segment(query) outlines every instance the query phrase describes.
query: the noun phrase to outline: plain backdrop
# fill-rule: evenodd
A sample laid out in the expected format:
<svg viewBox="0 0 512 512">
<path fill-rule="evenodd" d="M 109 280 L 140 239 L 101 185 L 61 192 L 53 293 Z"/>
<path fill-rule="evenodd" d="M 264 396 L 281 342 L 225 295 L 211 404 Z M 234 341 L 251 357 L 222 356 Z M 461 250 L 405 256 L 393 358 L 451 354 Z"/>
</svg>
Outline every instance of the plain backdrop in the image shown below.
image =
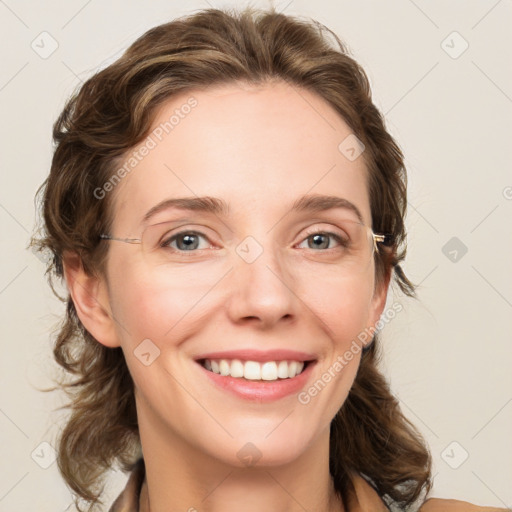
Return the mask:
<svg viewBox="0 0 512 512">
<path fill-rule="evenodd" d="M 288 14 L 315 18 L 336 32 L 369 74 L 375 102 L 385 115 L 388 128 L 405 152 L 409 178 L 408 227 L 409 245 L 405 269 L 411 279 L 419 284 L 419 301 L 407 300 L 394 291 L 388 300 L 401 302 L 405 308 L 383 329 L 383 369 L 407 416 L 428 440 L 434 459 L 435 485 L 431 496 L 460 499 L 483 505 L 512 506 L 512 264 L 512 175 L 511 171 L 512 75 L 510 64 L 512 6 L 510 1 L 343 0 L 289 1 L 275 2 L 277 9 Z M 0 467 L 0 512 L 34 510 L 56 512 L 73 509 L 71 495 L 60 476 L 54 458 L 55 438 L 66 411 L 53 411 L 64 402 L 60 393 L 41 393 L 36 388 L 50 385 L 53 372 L 51 330 L 65 309 L 52 294 L 45 280 L 43 263 L 26 247 L 35 222 L 34 194 L 48 173 L 52 154 L 51 127 L 69 95 L 85 79 L 114 60 L 137 37 L 151 27 L 204 7 L 245 6 L 247 2 L 197 1 L 48 1 L 43 3 L 0 0 L 1 59 L 0 82 L 1 128 L 0 224 L 1 228 L 0 275 L 1 382 L 0 413 L 1 448 Z M 113 471 L 109 478 L 107 506 L 124 486 L 127 475 Z M 252 6 L 267 7 L 270 2 L 252 1 Z"/>
</svg>

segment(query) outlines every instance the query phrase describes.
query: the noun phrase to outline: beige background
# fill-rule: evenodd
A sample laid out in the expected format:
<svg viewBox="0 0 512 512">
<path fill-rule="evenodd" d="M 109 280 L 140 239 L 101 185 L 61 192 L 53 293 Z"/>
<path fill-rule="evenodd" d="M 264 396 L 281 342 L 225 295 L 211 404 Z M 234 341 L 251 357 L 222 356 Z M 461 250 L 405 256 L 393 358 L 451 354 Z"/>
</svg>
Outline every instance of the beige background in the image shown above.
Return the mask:
<svg viewBox="0 0 512 512">
<path fill-rule="evenodd" d="M 415 283 L 421 283 L 418 303 L 395 294 L 389 300 L 401 300 L 405 309 L 385 327 L 383 368 L 408 417 L 417 425 L 430 444 L 435 462 L 435 496 L 462 499 L 480 504 L 512 507 L 512 270 L 512 175 L 511 171 L 512 75 L 510 64 L 512 6 L 510 0 L 454 1 L 398 0 L 394 1 L 288 0 L 274 3 L 284 13 L 314 17 L 331 28 L 344 40 L 370 77 L 376 102 L 386 116 L 389 128 L 404 150 L 409 172 L 409 249 L 406 270 Z M 1 148 L 0 225 L 1 229 L 0 276 L 1 379 L 0 418 L 2 456 L 0 460 L 0 511 L 34 510 L 56 512 L 73 509 L 70 495 L 52 461 L 52 447 L 63 412 L 52 412 L 62 401 L 62 396 L 39 393 L 36 388 L 49 385 L 53 370 L 49 331 L 64 309 L 53 296 L 43 276 L 43 265 L 26 247 L 35 219 L 33 196 L 48 173 L 52 153 L 51 127 L 69 94 L 88 76 L 117 57 L 126 46 L 150 27 L 200 8 L 242 5 L 246 2 L 196 1 L 185 2 L 169 1 L 138 2 L 50 1 L 42 3 L 0 0 L 0 19 L 2 68 L 0 72 Z M 113 473 L 109 490 L 110 500 L 123 488 L 126 476 Z M 59 45 L 51 55 L 39 55 L 46 49 Z M 262 1 L 251 4 L 264 7 L 270 4 Z"/>
</svg>

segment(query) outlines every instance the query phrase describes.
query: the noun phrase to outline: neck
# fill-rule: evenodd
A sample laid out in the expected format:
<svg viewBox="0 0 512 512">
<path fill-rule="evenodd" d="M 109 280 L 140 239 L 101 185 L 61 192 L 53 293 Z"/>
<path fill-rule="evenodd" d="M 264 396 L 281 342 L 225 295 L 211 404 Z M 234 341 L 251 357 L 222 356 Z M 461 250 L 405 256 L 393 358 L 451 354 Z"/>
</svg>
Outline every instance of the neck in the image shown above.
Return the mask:
<svg viewBox="0 0 512 512">
<path fill-rule="evenodd" d="M 202 449 L 192 446 L 177 433 L 171 431 L 154 417 L 148 418 L 146 409 L 143 414 L 139 414 L 139 428 L 145 461 L 148 498 L 147 511 L 143 507 L 141 512 L 240 512 L 259 512 L 263 510 L 279 510 L 283 512 L 303 512 L 310 509 L 319 512 L 344 512 L 342 501 L 336 493 L 329 471 L 329 429 L 322 433 L 295 460 L 284 463 L 264 466 L 258 464 L 245 466 L 238 461 L 222 460 L 211 456 Z"/>
</svg>

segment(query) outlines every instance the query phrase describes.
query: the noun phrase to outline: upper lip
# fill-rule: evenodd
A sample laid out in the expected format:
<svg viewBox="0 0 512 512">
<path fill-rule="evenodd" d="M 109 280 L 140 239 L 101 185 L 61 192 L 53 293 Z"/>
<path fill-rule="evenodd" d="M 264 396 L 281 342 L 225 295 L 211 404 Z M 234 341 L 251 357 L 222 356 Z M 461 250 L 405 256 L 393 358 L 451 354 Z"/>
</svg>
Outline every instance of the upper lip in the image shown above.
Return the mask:
<svg viewBox="0 0 512 512">
<path fill-rule="evenodd" d="M 312 361 L 316 359 L 314 354 L 298 351 L 294 351 L 286 349 L 259 350 L 249 349 L 240 349 L 238 350 L 234 350 L 213 352 L 205 353 L 194 358 L 198 361 L 203 359 L 218 360 L 223 359 L 230 360 L 237 359 L 247 361 L 265 362 L 270 361 L 280 361 L 284 360 L 293 361 Z"/>
</svg>

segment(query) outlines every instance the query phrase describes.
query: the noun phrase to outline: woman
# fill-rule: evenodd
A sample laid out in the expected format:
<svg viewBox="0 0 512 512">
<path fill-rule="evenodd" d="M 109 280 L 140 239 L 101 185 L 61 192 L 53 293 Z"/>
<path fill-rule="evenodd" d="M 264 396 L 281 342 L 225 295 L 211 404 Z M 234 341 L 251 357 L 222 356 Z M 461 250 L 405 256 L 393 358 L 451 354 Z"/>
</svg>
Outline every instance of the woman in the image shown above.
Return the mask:
<svg viewBox="0 0 512 512">
<path fill-rule="evenodd" d="M 387 510 L 456 511 L 498 510 L 450 500 L 424 499 L 431 487 L 431 457 L 419 432 L 406 419 L 378 368 L 378 326 L 392 278 L 406 295 L 414 296 L 414 287 L 399 266 L 405 255 L 406 176 L 401 153 L 372 102 L 367 77 L 334 34 L 316 22 L 306 22 L 274 12 L 208 10 L 153 28 L 132 44 L 120 59 L 88 80 L 68 103 L 54 126 L 55 151 L 50 174 L 42 190 L 45 235 L 36 244 L 53 252 L 49 273 L 67 280 L 67 312 L 53 352 L 58 363 L 77 379 L 61 384 L 71 395 L 72 414 L 60 437 L 58 465 L 66 482 L 87 505 L 101 504 L 99 488 L 104 473 L 117 463 L 132 474 L 125 489 L 109 510 L 116 512 L 219 511 L 373 511 Z"/>
</svg>

